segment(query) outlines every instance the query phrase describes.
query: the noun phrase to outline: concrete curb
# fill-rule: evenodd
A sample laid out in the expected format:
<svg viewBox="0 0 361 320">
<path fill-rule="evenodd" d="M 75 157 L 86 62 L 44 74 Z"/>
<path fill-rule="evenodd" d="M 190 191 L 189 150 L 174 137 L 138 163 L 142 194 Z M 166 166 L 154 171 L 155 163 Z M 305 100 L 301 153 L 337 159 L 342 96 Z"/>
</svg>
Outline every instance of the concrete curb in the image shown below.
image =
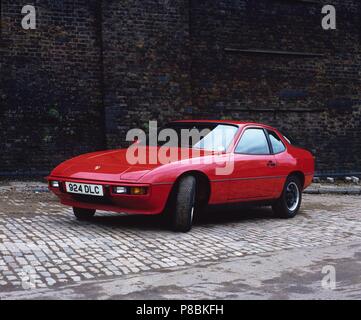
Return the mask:
<svg viewBox="0 0 361 320">
<path fill-rule="evenodd" d="M 319 188 L 310 188 L 305 190 L 304 193 L 307 194 L 328 194 L 347 195 L 361 195 L 361 188 L 355 188 L 335 187 L 321 187 Z"/>
</svg>

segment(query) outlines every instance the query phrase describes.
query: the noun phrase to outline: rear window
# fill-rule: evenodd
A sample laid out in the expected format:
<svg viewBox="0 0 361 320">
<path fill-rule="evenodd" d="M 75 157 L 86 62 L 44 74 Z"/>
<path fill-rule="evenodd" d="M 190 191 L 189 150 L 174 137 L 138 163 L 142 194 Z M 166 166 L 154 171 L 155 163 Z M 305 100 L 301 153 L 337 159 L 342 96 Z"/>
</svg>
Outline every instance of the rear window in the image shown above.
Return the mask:
<svg viewBox="0 0 361 320">
<path fill-rule="evenodd" d="M 268 129 L 268 133 L 273 150 L 274 153 L 276 154 L 284 152 L 286 149 L 286 148 L 281 139 L 277 134 L 276 132 L 269 130 Z"/>
<path fill-rule="evenodd" d="M 292 144 L 291 140 L 287 137 L 283 135 L 283 138 L 290 144 Z"/>
</svg>

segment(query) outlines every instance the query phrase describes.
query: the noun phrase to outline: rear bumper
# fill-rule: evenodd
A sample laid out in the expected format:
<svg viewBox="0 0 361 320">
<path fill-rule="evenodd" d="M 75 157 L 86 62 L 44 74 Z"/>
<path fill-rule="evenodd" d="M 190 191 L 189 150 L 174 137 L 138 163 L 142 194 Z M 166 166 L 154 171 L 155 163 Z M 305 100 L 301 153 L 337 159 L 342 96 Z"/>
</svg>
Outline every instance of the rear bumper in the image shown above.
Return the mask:
<svg viewBox="0 0 361 320">
<path fill-rule="evenodd" d="M 310 174 L 306 174 L 305 177 L 304 190 L 309 187 L 312 183 L 314 177 L 314 173 L 308 173 Z"/>
<path fill-rule="evenodd" d="M 54 177 L 47 177 L 48 181 L 55 180 L 60 182 L 60 188 L 54 188 L 49 185 L 49 189 L 60 199 L 61 203 L 68 206 L 75 207 L 108 211 L 119 213 L 150 215 L 154 215 L 162 213 L 166 205 L 170 192 L 172 188 L 172 184 L 161 184 L 153 185 L 124 182 L 113 182 L 73 179 Z M 67 193 L 65 187 L 65 182 L 71 182 L 103 185 L 104 197 L 101 197 L 82 195 Z M 111 190 L 113 186 L 148 186 L 148 195 L 119 195 L 113 194 Z"/>
</svg>

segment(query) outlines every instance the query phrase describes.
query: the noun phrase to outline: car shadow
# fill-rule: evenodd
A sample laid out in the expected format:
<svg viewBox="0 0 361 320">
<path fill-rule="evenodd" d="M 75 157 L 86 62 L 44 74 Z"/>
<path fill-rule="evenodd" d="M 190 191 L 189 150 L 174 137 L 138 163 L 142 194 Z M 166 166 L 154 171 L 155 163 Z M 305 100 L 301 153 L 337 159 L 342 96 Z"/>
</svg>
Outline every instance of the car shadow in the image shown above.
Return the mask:
<svg viewBox="0 0 361 320">
<path fill-rule="evenodd" d="M 194 221 L 195 225 L 220 224 L 228 223 L 243 222 L 248 220 L 267 219 L 273 219 L 277 218 L 270 207 L 259 207 L 239 205 L 240 206 L 234 205 L 233 206 L 209 208 L 204 212 L 197 217 Z"/>
<path fill-rule="evenodd" d="M 96 216 L 89 221 L 89 223 L 94 224 L 99 226 L 103 226 L 113 228 L 117 228 L 121 229 L 124 228 L 128 229 L 149 230 L 155 231 L 160 230 L 166 230 L 166 224 L 164 220 L 161 216 L 131 215 L 124 215 L 113 213 L 115 214 L 103 216 Z"/>
<path fill-rule="evenodd" d="M 277 218 L 270 207 L 254 207 L 234 206 L 230 207 L 226 206 L 227 207 L 214 207 L 208 208 L 202 213 L 195 217 L 194 226 L 198 226 L 219 225 L 231 223 L 241 223 L 248 220 L 273 219 Z M 109 214 L 105 215 L 95 216 L 91 221 L 92 224 L 114 228 L 122 228 L 144 230 L 150 230 L 154 231 L 161 230 L 169 230 L 169 220 L 160 215 L 153 216 L 137 215 L 126 215 Z"/>
</svg>

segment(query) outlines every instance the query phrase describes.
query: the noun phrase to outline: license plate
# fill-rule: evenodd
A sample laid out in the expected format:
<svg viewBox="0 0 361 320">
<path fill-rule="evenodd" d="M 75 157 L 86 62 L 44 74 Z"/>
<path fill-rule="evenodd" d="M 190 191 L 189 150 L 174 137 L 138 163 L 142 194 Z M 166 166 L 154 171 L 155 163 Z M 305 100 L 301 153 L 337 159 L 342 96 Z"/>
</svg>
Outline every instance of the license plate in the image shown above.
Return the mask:
<svg viewBox="0 0 361 320">
<path fill-rule="evenodd" d="M 79 183 L 65 182 L 66 187 L 66 191 L 69 193 L 79 194 L 97 196 L 104 196 L 104 193 L 102 185 L 83 184 Z"/>
</svg>

